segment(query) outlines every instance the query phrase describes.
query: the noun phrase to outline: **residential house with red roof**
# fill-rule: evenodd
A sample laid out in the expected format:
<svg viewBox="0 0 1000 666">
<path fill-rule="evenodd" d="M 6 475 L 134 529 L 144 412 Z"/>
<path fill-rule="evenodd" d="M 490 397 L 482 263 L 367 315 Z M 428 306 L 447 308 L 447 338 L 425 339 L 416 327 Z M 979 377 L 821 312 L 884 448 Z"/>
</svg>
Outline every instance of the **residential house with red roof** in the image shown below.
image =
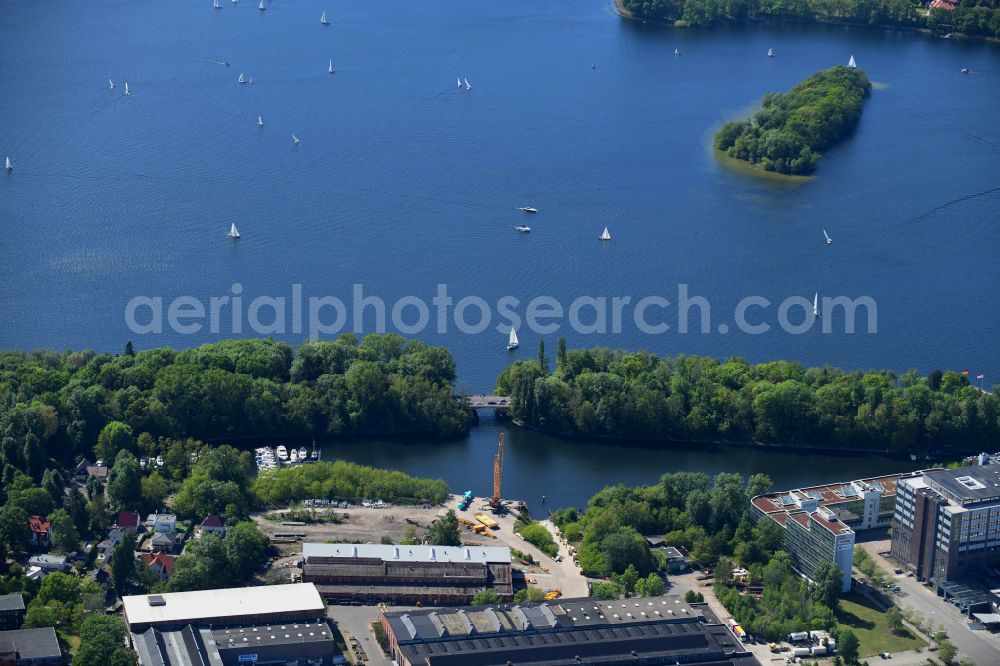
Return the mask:
<svg viewBox="0 0 1000 666">
<path fill-rule="evenodd" d="M 160 552 L 153 553 L 141 553 L 141 562 L 149 569 L 153 571 L 162 581 L 166 581 L 172 575 L 176 556 Z"/>
<path fill-rule="evenodd" d="M 226 531 L 226 525 L 224 520 L 220 516 L 213 514 L 206 517 L 200 525 L 202 534 L 213 532 L 217 533 L 220 536 L 224 536 Z"/>
<path fill-rule="evenodd" d="M 37 515 L 31 515 L 28 519 L 30 534 L 30 543 L 33 546 L 46 547 L 50 546 L 52 527 L 50 522 Z"/>
</svg>

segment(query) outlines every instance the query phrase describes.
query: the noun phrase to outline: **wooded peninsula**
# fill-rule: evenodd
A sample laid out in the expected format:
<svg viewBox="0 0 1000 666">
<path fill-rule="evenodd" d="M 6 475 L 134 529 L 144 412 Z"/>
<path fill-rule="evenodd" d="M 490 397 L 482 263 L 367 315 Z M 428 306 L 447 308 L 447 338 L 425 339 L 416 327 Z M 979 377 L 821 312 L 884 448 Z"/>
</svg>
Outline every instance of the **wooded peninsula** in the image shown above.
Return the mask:
<svg viewBox="0 0 1000 666">
<path fill-rule="evenodd" d="M 752 365 L 742 358 L 732 357 L 723 362 L 713 358 L 692 356 L 661 357 L 645 352 L 630 353 L 601 348 L 568 350 L 561 338 L 554 372 L 549 370 L 547 357 L 514 363 L 498 377 L 497 392 L 512 397 L 511 417 L 526 426 L 557 435 L 686 442 L 757 443 L 917 453 L 993 448 L 1000 437 L 1000 399 L 973 386 L 962 373 L 934 371 L 922 378 L 914 369 L 899 376 L 890 371 L 846 371 L 829 366 L 806 368 L 795 362 L 781 361 Z"/>
<path fill-rule="evenodd" d="M 856 126 L 860 118 L 863 100 L 872 86 L 862 70 L 841 66 L 836 66 L 811 76 L 785 94 L 769 92 L 764 96 L 761 109 L 750 120 L 727 122 L 715 135 L 714 146 L 732 157 L 761 165 L 767 171 L 801 175 L 813 172 L 821 156 L 821 151 L 843 140 Z"/>
</svg>

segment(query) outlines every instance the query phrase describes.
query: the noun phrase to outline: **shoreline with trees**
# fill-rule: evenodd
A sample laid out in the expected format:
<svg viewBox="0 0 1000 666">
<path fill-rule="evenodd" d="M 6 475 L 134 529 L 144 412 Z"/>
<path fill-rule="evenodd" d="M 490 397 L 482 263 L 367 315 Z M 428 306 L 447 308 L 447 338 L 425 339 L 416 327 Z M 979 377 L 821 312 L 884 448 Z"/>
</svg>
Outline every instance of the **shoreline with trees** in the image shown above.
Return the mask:
<svg viewBox="0 0 1000 666">
<path fill-rule="evenodd" d="M 886 453 L 900 455 L 951 455 L 979 451 L 1000 439 L 1000 399 L 970 384 L 965 374 L 935 370 L 924 378 L 912 370 L 900 375 L 890 371 L 847 371 L 829 366 L 806 368 L 797 362 L 777 361 L 753 365 L 738 356 L 722 361 L 708 357 L 685 356 L 667 357 L 602 348 L 569 350 L 560 338 L 555 370 L 549 371 L 547 359 L 516 361 L 497 378 L 496 391 L 511 398 L 510 416 L 517 425 L 568 439 L 580 438 L 627 443 L 679 445 L 684 444 L 806 448 L 845 453 Z"/>
<path fill-rule="evenodd" d="M 721 24 L 798 23 L 911 31 L 934 37 L 949 35 L 965 39 L 995 42 L 1000 40 L 1000 7 L 995 0 L 976 0 L 956 4 L 954 9 L 927 9 L 926 3 L 907 0 L 879 0 L 874 4 L 855 3 L 832 4 L 823 0 L 808 0 L 796 3 L 786 0 L 766 6 L 754 6 L 746 0 L 728 4 L 710 0 L 614 0 L 614 9 L 619 16 L 627 20 L 650 21 L 677 27 L 707 27 Z"/>
</svg>

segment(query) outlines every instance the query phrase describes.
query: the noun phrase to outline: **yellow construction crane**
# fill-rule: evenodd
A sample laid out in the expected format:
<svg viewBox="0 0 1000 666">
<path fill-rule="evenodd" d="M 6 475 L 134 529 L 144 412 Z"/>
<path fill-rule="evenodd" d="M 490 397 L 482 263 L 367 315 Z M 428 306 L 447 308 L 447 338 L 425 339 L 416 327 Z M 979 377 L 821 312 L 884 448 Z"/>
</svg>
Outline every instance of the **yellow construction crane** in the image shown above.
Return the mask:
<svg viewBox="0 0 1000 666">
<path fill-rule="evenodd" d="M 498 450 L 494 460 L 493 485 L 493 493 L 490 504 L 493 509 L 499 509 L 501 505 L 501 491 L 502 469 L 504 450 L 504 433 L 501 431 L 499 441 Z"/>
</svg>

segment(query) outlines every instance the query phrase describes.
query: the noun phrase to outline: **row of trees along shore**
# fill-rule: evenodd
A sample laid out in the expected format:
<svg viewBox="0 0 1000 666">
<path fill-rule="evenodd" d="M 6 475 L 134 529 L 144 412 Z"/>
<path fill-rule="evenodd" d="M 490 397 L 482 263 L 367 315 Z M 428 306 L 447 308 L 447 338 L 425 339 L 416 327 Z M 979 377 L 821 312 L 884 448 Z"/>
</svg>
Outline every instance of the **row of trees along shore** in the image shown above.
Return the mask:
<svg viewBox="0 0 1000 666">
<path fill-rule="evenodd" d="M 955 9 L 932 9 L 928 12 L 926 2 L 914 0 L 698 0 L 621 0 L 622 7 L 633 17 L 673 23 L 680 26 L 699 26 L 729 23 L 744 23 L 755 20 L 842 23 L 892 28 L 906 27 L 930 29 L 939 34 L 955 32 L 970 36 L 989 37 L 1000 37 L 1000 2 L 996 0 L 958 0 Z"/>
<path fill-rule="evenodd" d="M 958 372 L 936 370 L 923 378 L 914 369 L 899 375 L 891 371 L 847 371 L 829 366 L 805 368 L 797 362 L 777 361 L 752 365 L 739 356 L 721 362 L 715 358 L 691 356 L 661 357 L 645 352 L 632 353 L 601 348 L 569 350 L 561 338 L 553 372 L 541 347 L 538 360 L 516 361 L 497 378 L 496 392 L 512 397 L 511 417 L 525 426 L 560 435 L 693 442 L 751 442 L 916 453 L 982 449 L 1000 442 L 1000 402 L 995 394 L 982 392 Z"/>
<path fill-rule="evenodd" d="M 111 422 L 125 423 L 135 434 L 146 433 L 154 438 L 237 439 L 263 439 L 329 435 L 416 433 L 449 438 L 468 431 L 468 414 L 451 396 L 456 367 L 449 351 L 392 334 L 372 335 L 360 341 L 350 334 L 328 342 L 308 342 L 297 348 L 268 339 L 229 340 L 184 351 L 165 348 L 134 352 L 130 343 L 121 355 L 91 352 L 0 352 L 0 460 L 37 474 L 48 456 L 65 462 L 82 455 L 93 456 L 92 448 L 100 433 Z"/>
<path fill-rule="evenodd" d="M 839 65 L 812 75 L 786 93 L 768 93 L 764 96 L 761 109 L 751 119 L 726 123 L 715 135 L 714 146 L 733 157 L 763 166 L 765 170 L 788 174 L 808 174 L 815 170 L 822 151 L 844 139 L 856 126 L 860 118 L 863 100 L 872 86 L 867 77 L 861 70 Z"/>
</svg>

